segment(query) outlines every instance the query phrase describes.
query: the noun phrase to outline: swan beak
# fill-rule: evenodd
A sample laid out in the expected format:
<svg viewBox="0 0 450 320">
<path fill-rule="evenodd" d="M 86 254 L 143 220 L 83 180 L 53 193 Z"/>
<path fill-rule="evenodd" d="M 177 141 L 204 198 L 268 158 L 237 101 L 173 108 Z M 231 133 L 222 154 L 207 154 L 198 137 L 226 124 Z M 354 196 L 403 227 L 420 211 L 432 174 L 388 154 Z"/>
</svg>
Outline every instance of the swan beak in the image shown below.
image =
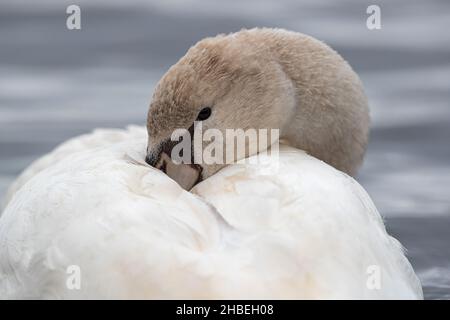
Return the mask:
<svg viewBox="0 0 450 320">
<path fill-rule="evenodd" d="M 179 184 L 184 190 L 189 190 L 201 180 L 202 167 L 200 165 L 194 164 L 174 163 L 170 157 L 171 152 L 176 142 L 166 140 L 152 148 L 147 149 L 146 163 L 162 171 Z"/>
<path fill-rule="evenodd" d="M 162 153 L 160 158 L 155 167 L 165 173 L 171 178 L 177 182 L 182 188 L 186 190 L 190 190 L 196 184 L 201 181 L 201 174 L 202 170 L 201 166 L 192 164 L 175 164 L 172 160 L 166 153 Z"/>
<path fill-rule="evenodd" d="M 154 167 L 156 167 L 156 166 L 160 160 L 162 153 L 167 153 L 165 154 L 170 155 L 175 144 L 174 142 L 169 139 L 166 139 L 157 144 L 152 147 L 149 145 L 147 148 L 147 155 L 145 161 L 150 165 Z"/>
</svg>

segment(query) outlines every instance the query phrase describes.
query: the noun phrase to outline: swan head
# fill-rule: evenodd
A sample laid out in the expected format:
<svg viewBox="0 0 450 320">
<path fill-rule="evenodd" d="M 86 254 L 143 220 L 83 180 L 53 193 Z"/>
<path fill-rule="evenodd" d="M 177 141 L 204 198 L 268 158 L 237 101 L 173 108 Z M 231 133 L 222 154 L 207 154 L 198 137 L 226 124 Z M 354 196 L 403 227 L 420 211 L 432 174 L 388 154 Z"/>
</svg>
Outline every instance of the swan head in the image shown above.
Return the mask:
<svg viewBox="0 0 450 320">
<path fill-rule="evenodd" d="M 165 74 L 156 87 L 148 113 L 147 125 L 149 137 L 147 163 L 167 171 L 167 165 L 171 166 L 167 156 L 171 154 L 176 143 L 171 138 L 176 129 L 183 129 L 190 133 L 192 143 L 189 158 L 191 164 L 178 172 L 182 177 L 171 176 L 176 180 L 191 179 L 190 173 L 195 176 L 194 170 L 198 171 L 198 177 L 194 183 L 179 183 L 187 188 L 213 174 L 228 163 L 259 151 L 246 148 L 243 155 L 236 154 L 226 160 L 227 149 L 226 136 L 229 132 L 238 134 L 240 129 L 247 134 L 249 129 L 267 129 L 267 140 L 271 142 L 270 129 L 280 129 L 287 120 L 294 106 L 292 87 L 276 64 L 272 62 L 256 61 L 254 55 L 243 55 L 238 46 L 224 37 L 203 40 L 189 50 L 186 55 Z M 194 161 L 194 155 L 204 159 L 204 154 L 198 155 L 203 152 L 207 145 L 205 140 L 200 150 L 194 148 L 194 126 L 197 130 L 200 125 L 204 140 L 209 132 L 220 134 L 224 137 L 222 145 L 222 157 L 216 161 Z M 250 135 L 244 142 L 250 145 Z"/>
<path fill-rule="evenodd" d="M 312 120 L 311 105 L 299 104 L 299 99 L 311 99 L 308 95 L 315 89 L 314 95 L 320 98 L 323 93 L 317 85 L 317 80 L 312 79 L 310 88 L 307 81 L 293 81 L 281 62 L 267 51 L 254 49 L 259 43 L 251 43 L 254 37 L 249 30 L 226 36 L 222 35 L 212 38 L 206 38 L 189 49 L 185 56 L 169 69 L 156 86 L 149 109 L 147 121 L 148 136 L 147 163 L 164 171 L 184 188 L 188 190 L 198 182 L 212 175 L 229 163 L 259 152 L 270 147 L 271 143 L 276 142 L 274 136 L 285 138 L 292 145 L 304 149 L 323 160 L 333 164 L 333 158 L 327 145 L 317 146 L 324 142 L 317 136 L 322 134 L 316 119 Z M 244 133 L 245 151 L 236 153 L 236 145 L 225 138 L 230 132 L 234 134 Z M 248 130 L 255 130 L 259 140 L 261 132 L 267 135 L 265 145 L 251 140 L 252 135 L 247 135 Z M 211 142 L 215 142 L 214 160 L 209 162 L 204 158 L 206 149 Z M 270 46 L 271 39 L 259 39 L 255 38 L 265 46 Z M 195 136 L 201 127 L 201 137 Z M 340 144 L 339 137 L 330 137 L 334 139 Z M 314 72 L 315 76 L 320 78 L 320 72 Z M 312 60 L 304 64 L 315 64 Z M 221 145 L 221 152 L 217 151 Z"/>
</svg>

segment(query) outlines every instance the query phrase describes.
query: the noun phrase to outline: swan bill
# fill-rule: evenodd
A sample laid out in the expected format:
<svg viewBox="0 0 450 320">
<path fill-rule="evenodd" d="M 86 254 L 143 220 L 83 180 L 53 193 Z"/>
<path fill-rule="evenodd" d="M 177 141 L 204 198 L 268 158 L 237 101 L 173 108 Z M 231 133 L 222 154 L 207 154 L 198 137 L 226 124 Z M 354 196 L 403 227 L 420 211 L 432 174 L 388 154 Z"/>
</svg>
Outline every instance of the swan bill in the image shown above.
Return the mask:
<svg viewBox="0 0 450 320">
<path fill-rule="evenodd" d="M 201 181 L 201 176 L 202 168 L 200 165 L 192 164 L 178 164 L 174 163 L 170 157 L 166 153 L 162 153 L 160 158 L 158 162 L 155 167 L 156 168 L 162 171 L 179 184 L 182 188 L 186 190 L 190 190 L 194 185 Z"/>
</svg>

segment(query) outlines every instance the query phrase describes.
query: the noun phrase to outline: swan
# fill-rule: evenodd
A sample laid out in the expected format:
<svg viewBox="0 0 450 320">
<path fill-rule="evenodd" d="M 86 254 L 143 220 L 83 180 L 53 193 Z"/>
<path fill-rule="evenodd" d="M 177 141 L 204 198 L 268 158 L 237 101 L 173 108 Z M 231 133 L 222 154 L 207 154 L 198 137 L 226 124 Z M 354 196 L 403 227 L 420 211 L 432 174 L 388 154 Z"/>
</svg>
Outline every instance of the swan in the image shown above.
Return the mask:
<svg viewBox="0 0 450 320">
<path fill-rule="evenodd" d="M 368 133 L 368 107 L 359 79 L 343 59 L 321 42 L 300 34 L 282 30 L 254 29 L 200 41 L 161 79 L 154 93 L 147 120 L 147 128 L 135 126 L 124 129 L 104 129 L 69 140 L 28 167 L 12 185 L 6 197 L 0 221 L 0 298 L 11 298 L 228 299 L 423 299 L 421 285 L 405 255 L 401 244 L 387 233 L 380 215 L 364 189 L 352 178 L 362 161 Z M 177 167 L 168 165 L 173 144 L 168 143 L 169 132 L 178 127 L 190 129 L 196 119 L 208 128 L 280 128 L 282 141 L 278 153 L 258 151 L 245 156 L 251 161 L 215 164 L 182 164 Z M 292 52 L 283 46 L 291 44 L 298 50 L 302 71 L 295 72 L 288 62 Z M 78 272 L 78 286 L 71 285 L 73 266 Z M 181 173 L 189 169 L 195 173 L 187 183 Z M 240 45 L 244 61 L 236 60 Z"/>
</svg>

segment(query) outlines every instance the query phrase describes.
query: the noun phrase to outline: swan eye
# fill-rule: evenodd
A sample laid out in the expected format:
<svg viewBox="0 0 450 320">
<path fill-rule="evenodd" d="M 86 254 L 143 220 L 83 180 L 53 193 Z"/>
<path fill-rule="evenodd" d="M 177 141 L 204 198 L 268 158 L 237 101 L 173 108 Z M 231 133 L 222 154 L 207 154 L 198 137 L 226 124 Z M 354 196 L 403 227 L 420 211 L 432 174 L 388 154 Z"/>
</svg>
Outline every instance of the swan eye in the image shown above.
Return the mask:
<svg viewBox="0 0 450 320">
<path fill-rule="evenodd" d="M 209 118 L 211 114 L 211 108 L 209 107 L 204 107 L 199 113 L 197 117 L 197 121 L 201 121 L 205 120 Z"/>
</svg>

